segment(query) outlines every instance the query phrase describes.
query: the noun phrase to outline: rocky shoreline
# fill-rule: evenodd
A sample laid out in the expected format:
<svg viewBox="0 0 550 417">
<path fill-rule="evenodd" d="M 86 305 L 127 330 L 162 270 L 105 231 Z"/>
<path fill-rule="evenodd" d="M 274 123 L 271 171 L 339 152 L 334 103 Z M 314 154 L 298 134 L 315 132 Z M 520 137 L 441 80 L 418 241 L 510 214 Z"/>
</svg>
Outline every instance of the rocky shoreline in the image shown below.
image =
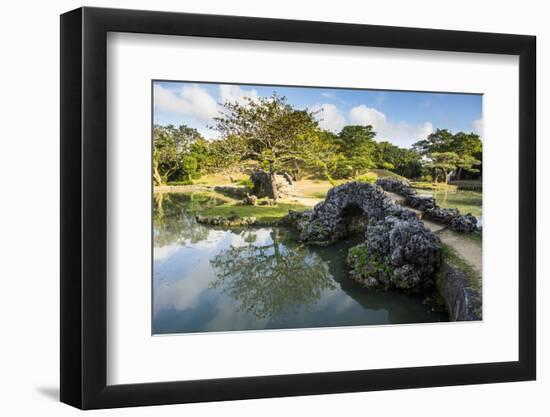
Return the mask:
<svg viewBox="0 0 550 417">
<path fill-rule="evenodd" d="M 398 290 L 420 294 L 431 300 L 431 304 L 447 311 L 451 320 L 480 320 L 482 316 L 481 289 L 473 283 L 468 274 L 460 265 L 455 265 L 443 256 L 444 248 L 438 235 L 426 228 L 415 212 L 394 203 L 386 193 L 384 189 L 402 195 L 428 218 L 435 216 L 453 230 L 474 231 L 471 218 L 460 215 L 456 209 L 440 209 L 431 197 L 419 196 L 404 184 L 394 180 L 379 180 L 377 185 L 360 182 L 350 182 L 331 189 L 324 200 L 310 210 L 299 212 L 291 210 L 285 217 L 269 224 L 258 221 L 255 217 L 223 216 L 205 216 L 197 214 L 195 218 L 198 223 L 224 227 L 238 227 L 286 225 L 295 229 L 299 235 L 299 240 L 312 245 L 330 245 L 352 234 L 362 233 L 365 241 L 349 249 L 346 258 L 350 278 L 367 288 L 379 290 Z"/>
<path fill-rule="evenodd" d="M 441 240 L 436 234 L 427 229 L 414 212 L 393 203 L 381 186 L 358 182 L 352 182 L 331 189 L 324 201 L 318 204 L 311 211 L 289 213 L 288 222 L 299 232 L 300 240 L 310 244 L 329 245 L 353 233 L 364 233 L 365 241 L 349 250 L 347 258 L 351 278 L 368 288 L 380 290 L 403 290 L 422 294 L 431 299 L 436 298 L 441 301 L 433 304 L 443 304 L 448 311 L 451 320 L 481 320 L 481 290 L 473 287 L 467 278 L 467 274 L 458 267 L 443 261 Z"/>
</svg>

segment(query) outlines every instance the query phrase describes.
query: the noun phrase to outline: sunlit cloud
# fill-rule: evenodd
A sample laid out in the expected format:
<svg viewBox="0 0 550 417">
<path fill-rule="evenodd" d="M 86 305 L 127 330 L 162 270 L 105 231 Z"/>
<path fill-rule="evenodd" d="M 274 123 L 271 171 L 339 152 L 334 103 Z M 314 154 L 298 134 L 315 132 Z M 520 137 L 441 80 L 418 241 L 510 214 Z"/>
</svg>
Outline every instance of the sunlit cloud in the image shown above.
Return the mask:
<svg viewBox="0 0 550 417">
<path fill-rule="evenodd" d="M 210 120 L 217 115 L 219 111 L 217 102 L 205 89 L 196 85 L 186 85 L 178 90 L 172 90 L 157 84 L 154 87 L 154 105 L 156 109 L 167 112 L 190 116 L 199 120 L 204 121 Z"/>
<path fill-rule="evenodd" d="M 404 121 L 390 122 L 384 113 L 374 108 L 368 107 L 363 104 L 350 109 L 348 117 L 350 124 L 365 125 L 372 125 L 377 134 L 377 140 L 386 140 L 403 147 L 408 147 L 418 140 L 423 139 L 428 135 L 434 131 L 433 126 L 431 122 L 427 121 L 421 124 L 416 125 L 408 123 Z"/>
<path fill-rule="evenodd" d="M 242 89 L 239 85 L 225 84 L 220 84 L 219 89 L 220 101 L 222 104 L 228 102 L 233 103 L 237 103 L 243 105 L 247 103 L 247 98 L 254 100 L 258 100 L 258 94 L 255 89 L 247 90 Z"/>
<path fill-rule="evenodd" d="M 473 132 L 480 136 L 483 136 L 483 122 L 482 118 L 478 118 L 480 119 L 477 119 L 472 122 L 472 126 Z"/>
<path fill-rule="evenodd" d="M 318 121 L 321 128 L 337 133 L 346 125 L 346 118 L 337 106 L 333 104 L 325 103 L 325 104 L 313 106 L 311 110 L 316 113 L 316 117 Z"/>
</svg>

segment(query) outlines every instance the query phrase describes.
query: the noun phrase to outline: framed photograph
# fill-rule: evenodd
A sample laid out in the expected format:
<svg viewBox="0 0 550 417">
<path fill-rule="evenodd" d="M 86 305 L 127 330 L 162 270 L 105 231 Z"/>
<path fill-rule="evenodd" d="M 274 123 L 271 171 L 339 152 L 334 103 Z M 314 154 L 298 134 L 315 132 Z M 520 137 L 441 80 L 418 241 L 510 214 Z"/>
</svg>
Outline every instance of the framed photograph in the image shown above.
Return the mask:
<svg viewBox="0 0 550 417">
<path fill-rule="evenodd" d="M 536 376 L 535 37 L 531 36 L 85 7 L 61 15 L 61 401 L 85 409 L 534 380 Z"/>
</svg>

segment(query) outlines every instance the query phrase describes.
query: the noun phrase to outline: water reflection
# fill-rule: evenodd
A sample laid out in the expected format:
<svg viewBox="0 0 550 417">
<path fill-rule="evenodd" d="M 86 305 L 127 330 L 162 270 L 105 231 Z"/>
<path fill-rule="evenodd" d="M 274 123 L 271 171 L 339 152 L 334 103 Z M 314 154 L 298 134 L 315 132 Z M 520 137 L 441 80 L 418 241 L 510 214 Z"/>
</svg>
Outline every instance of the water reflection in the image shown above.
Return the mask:
<svg viewBox="0 0 550 417">
<path fill-rule="evenodd" d="M 400 293 L 368 291 L 348 278 L 345 257 L 349 247 L 359 242 L 352 238 L 326 248 L 314 248 L 301 245 L 293 238 L 292 231 L 284 228 L 225 229 L 197 224 L 191 211 L 220 202 L 203 195 L 167 194 L 155 198 L 154 232 L 153 333 L 173 333 L 338 326 L 376 324 L 429 322 L 447 320 L 445 316 L 435 313 L 418 298 Z"/>
<path fill-rule="evenodd" d="M 466 214 L 470 213 L 479 219 L 482 219 L 482 193 L 477 191 L 463 190 L 450 191 L 448 190 L 418 190 L 419 194 L 431 195 L 435 198 L 438 205 L 443 208 L 457 208 L 462 214 Z"/>
<path fill-rule="evenodd" d="M 285 236 L 286 245 L 282 243 L 281 235 L 289 234 L 279 228 L 275 228 L 270 232 L 271 242 L 259 245 L 251 243 L 257 240 L 255 232 L 249 232 L 245 238 L 246 246 L 233 246 L 217 255 L 211 261 L 217 279 L 211 283 L 210 288 L 221 288 L 239 303 L 239 310 L 251 313 L 260 318 L 275 316 L 292 310 L 309 309 L 317 303 L 323 290 L 336 288 L 325 262 L 324 264 L 318 255 L 297 244 L 292 244 L 289 238 Z"/>
</svg>

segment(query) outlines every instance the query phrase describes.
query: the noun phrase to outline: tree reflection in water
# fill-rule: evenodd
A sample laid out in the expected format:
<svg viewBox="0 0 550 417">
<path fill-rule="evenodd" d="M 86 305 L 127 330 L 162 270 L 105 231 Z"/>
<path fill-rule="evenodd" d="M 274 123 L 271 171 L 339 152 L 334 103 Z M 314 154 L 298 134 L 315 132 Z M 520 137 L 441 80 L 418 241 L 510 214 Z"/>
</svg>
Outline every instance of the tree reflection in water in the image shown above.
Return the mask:
<svg viewBox="0 0 550 417">
<path fill-rule="evenodd" d="M 324 290 L 335 288 L 328 266 L 319 256 L 302 245 L 290 243 L 290 239 L 280 236 L 286 232 L 276 227 L 271 233 L 272 243 L 254 245 L 255 238 L 252 231 L 243 240 L 249 244 L 242 246 L 233 246 L 217 255 L 210 261 L 215 271 L 217 279 L 210 284 L 210 288 L 221 288 L 240 303 L 240 311 L 251 313 L 260 318 L 270 317 L 294 310 L 311 308 L 316 304 Z"/>
<path fill-rule="evenodd" d="M 174 244 L 180 244 L 185 245 L 187 242 L 194 243 L 207 239 L 209 231 L 207 227 L 197 223 L 192 212 L 203 208 L 220 204 L 220 201 L 210 196 L 198 193 L 174 194 L 154 193 L 154 209 L 153 213 L 154 233 L 154 240 L 155 246 L 159 247 Z"/>
</svg>

